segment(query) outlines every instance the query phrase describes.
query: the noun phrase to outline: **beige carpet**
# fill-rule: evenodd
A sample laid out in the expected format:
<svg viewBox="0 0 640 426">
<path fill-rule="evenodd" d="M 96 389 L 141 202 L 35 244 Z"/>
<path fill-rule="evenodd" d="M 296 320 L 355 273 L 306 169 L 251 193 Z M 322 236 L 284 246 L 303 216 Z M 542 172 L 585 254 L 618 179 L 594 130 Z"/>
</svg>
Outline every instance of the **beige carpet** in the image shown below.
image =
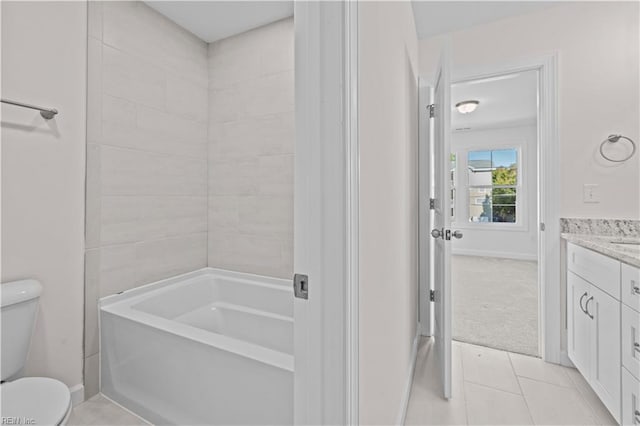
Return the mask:
<svg viewBox="0 0 640 426">
<path fill-rule="evenodd" d="M 457 340 L 523 354 L 538 356 L 538 307 L 537 262 L 472 256 L 459 256 L 452 256 L 453 326 L 453 338 Z"/>
</svg>

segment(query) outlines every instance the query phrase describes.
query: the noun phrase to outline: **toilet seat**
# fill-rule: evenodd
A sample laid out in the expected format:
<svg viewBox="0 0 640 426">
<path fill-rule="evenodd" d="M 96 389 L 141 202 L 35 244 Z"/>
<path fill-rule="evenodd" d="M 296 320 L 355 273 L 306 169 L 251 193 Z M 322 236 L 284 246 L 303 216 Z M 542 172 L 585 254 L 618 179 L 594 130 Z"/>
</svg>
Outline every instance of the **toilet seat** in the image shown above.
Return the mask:
<svg viewBox="0 0 640 426">
<path fill-rule="evenodd" d="M 70 391 L 65 384 L 55 379 L 40 377 L 28 377 L 9 382 L 3 383 L 0 390 L 1 396 L 2 418 L 16 418 L 22 421 L 22 424 L 46 425 L 57 425 L 64 424 L 68 417 L 72 408 Z"/>
</svg>

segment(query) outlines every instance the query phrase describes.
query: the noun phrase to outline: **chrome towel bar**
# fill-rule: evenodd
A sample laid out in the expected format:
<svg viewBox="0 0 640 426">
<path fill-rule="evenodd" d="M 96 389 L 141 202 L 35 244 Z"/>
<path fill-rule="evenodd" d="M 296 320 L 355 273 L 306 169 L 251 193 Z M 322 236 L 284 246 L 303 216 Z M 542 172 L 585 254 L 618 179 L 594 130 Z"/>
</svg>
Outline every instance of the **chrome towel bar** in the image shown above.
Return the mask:
<svg viewBox="0 0 640 426">
<path fill-rule="evenodd" d="M 32 109 L 40 111 L 42 117 L 48 120 L 53 118 L 59 112 L 55 109 L 52 109 L 40 107 L 33 105 L 23 103 L 6 99 L 0 99 L 0 102 L 16 106 Z"/>
</svg>

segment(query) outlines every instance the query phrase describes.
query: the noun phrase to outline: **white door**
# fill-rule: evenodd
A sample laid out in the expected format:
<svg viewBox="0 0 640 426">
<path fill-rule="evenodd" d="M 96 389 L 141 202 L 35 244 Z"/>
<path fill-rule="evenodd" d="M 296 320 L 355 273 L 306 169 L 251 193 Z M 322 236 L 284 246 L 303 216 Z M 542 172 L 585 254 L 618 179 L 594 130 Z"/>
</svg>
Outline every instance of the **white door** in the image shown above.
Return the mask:
<svg viewBox="0 0 640 426">
<path fill-rule="evenodd" d="M 435 73 L 434 90 L 434 99 L 431 108 L 432 123 L 434 130 L 434 205 L 434 216 L 432 236 L 435 240 L 433 269 L 434 273 L 434 327 L 435 351 L 440 372 L 443 389 L 443 396 L 448 399 L 452 396 L 451 330 L 451 275 L 450 271 L 451 241 L 452 233 L 450 229 L 452 204 L 451 197 L 451 188 L 450 111 L 450 99 L 449 50 L 446 45 L 442 52 L 439 65 Z"/>
</svg>

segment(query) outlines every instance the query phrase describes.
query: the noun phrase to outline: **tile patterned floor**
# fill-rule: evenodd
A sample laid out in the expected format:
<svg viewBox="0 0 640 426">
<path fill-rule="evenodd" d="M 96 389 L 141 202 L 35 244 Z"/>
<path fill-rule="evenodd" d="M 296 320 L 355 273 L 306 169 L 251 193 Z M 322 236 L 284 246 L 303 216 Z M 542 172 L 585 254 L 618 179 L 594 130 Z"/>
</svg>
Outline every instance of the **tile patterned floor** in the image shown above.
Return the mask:
<svg viewBox="0 0 640 426">
<path fill-rule="evenodd" d="M 453 397 L 449 402 L 441 399 L 432 347 L 432 340 L 421 339 L 405 425 L 616 425 L 615 421 L 580 374 L 574 369 L 546 363 L 536 358 L 459 342 L 453 343 Z M 98 395 L 75 407 L 68 422 L 69 426 L 136 426 L 149 425 L 145 421 L 114 404 L 103 396 Z"/>
<path fill-rule="evenodd" d="M 580 374 L 574 369 L 546 363 L 537 358 L 458 342 L 453 343 L 453 398 L 447 402 L 441 398 L 431 340 L 423 339 L 420 344 L 414 379 L 405 424 L 412 425 L 616 425 L 615 421 Z"/>
<path fill-rule="evenodd" d="M 73 426 L 136 426 L 143 425 L 148 426 L 149 424 L 138 417 L 123 409 L 106 398 L 99 394 L 75 407 L 66 425 Z"/>
</svg>

